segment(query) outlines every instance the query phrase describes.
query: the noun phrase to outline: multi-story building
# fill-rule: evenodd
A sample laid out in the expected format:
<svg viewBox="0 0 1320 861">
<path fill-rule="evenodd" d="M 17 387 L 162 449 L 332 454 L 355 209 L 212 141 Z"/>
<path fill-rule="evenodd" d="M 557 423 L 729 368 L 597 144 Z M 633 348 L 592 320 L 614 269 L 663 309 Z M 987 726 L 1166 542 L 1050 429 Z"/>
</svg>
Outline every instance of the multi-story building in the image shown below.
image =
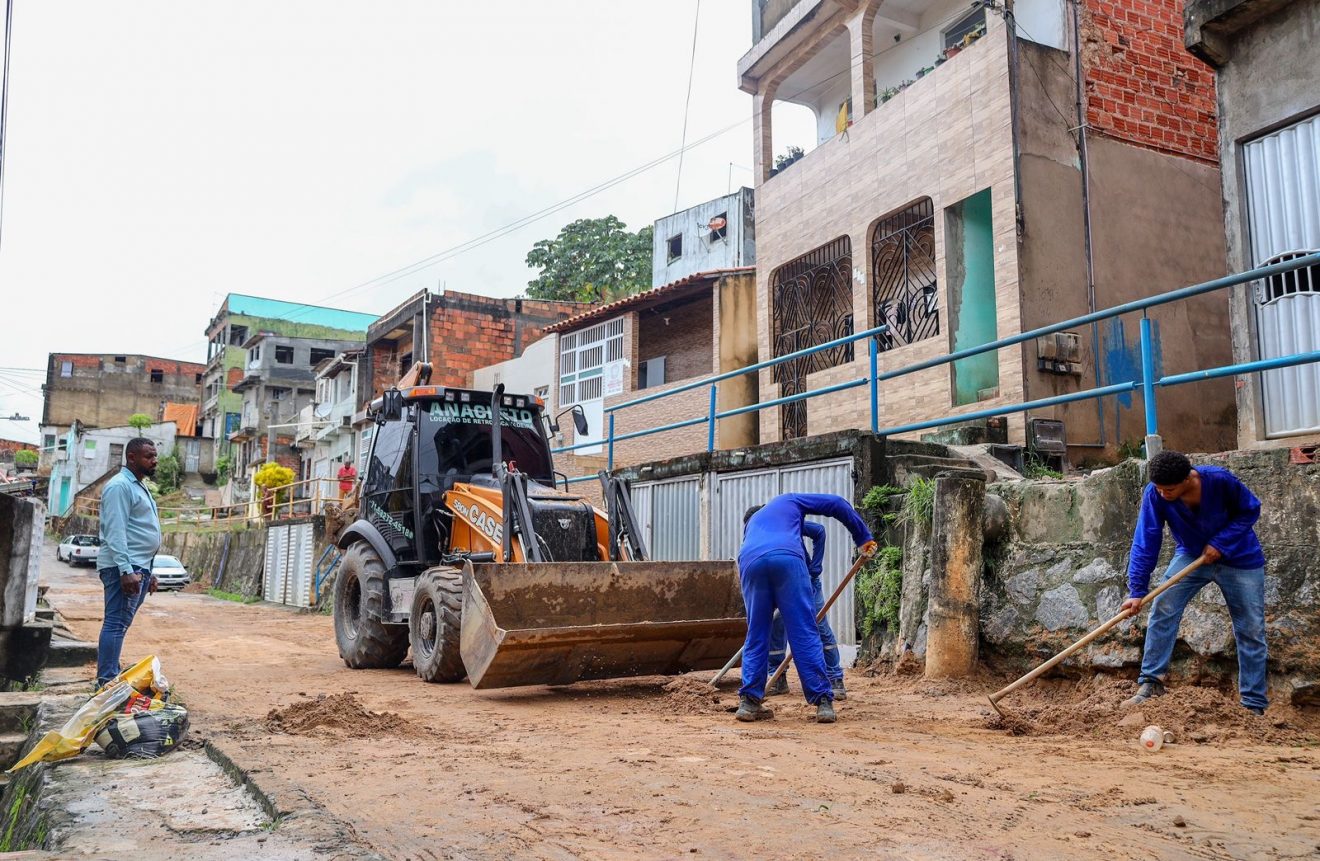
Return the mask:
<svg viewBox="0 0 1320 861">
<path fill-rule="evenodd" d="M 301 478 L 321 480 L 315 487 L 321 497 L 332 497 L 338 493 L 336 478 L 341 467 L 348 463 L 361 470 L 363 458 L 359 454 L 359 433 L 355 428 L 357 364 L 361 349 L 353 349 L 324 360 L 315 367 L 315 391 L 311 403 L 303 409 L 299 417 L 294 442 L 301 455 Z"/>
<path fill-rule="evenodd" d="M 583 303 L 524 299 L 503 299 L 451 291 L 436 294 L 423 290 L 379 318 L 367 331 L 366 347 L 359 360 L 358 383 L 358 406 L 359 410 L 397 381 L 416 362 L 429 362 L 433 368 L 432 383 L 459 388 L 469 384 L 473 371 L 520 356 L 526 347 L 540 339 L 545 328 L 592 306 Z"/>
<path fill-rule="evenodd" d="M 1205 64 L 1183 51 L 1179 4 L 1121 0 L 1024 0 L 1006 5 L 949 0 L 757 0 L 753 4 L 754 46 L 737 64 L 742 89 L 753 95 L 759 356 L 763 361 L 883 323 L 881 373 L 1222 274 L 1224 267 L 1213 77 Z M 1138 319 L 1132 316 L 888 380 L 880 392 L 881 428 L 1132 380 L 1139 367 Z M 1166 373 L 1215 367 L 1231 360 L 1225 298 L 1209 295 L 1153 310 L 1158 368 Z M 1166 444 L 1191 450 L 1219 450 L 1232 443 L 1235 411 L 1231 379 L 1160 391 L 1159 406 Z M 1073 460 L 1111 456 L 1144 437 L 1140 394 L 1034 411 L 1032 417 L 1063 419 Z M 863 388 L 762 412 L 762 442 L 869 425 L 869 403 Z M 762 399 L 866 376 L 867 350 L 861 343 L 761 372 Z M 772 126 L 772 107 L 779 101 L 808 107 L 817 118 L 815 146 L 798 159 L 785 155 Z M 1010 437 L 1024 441 L 1025 417 L 1009 417 Z"/>
<path fill-rule="evenodd" d="M 698 273 L 755 265 L 754 192 L 748 188 L 740 188 L 737 192 L 714 199 L 657 220 L 653 224 L 653 270 L 652 287 L 658 287 Z"/>
<path fill-rule="evenodd" d="M 299 424 L 299 412 L 312 403 L 316 388 L 316 366 L 360 345 L 357 340 L 287 336 L 259 330 L 242 344 L 248 358 L 242 369 L 243 376 L 230 387 L 242 400 L 237 427 L 228 437 L 229 442 L 235 444 L 232 475 L 238 478 L 246 477 L 251 469 L 267 461 L 274 461 L 300 472 L 300 458 L 294 444 Z"/>
<path fill-rule="evenodd" d="M 127 427 L 129 418 L 136 414 L 148 415 L 154 422 L 161 421 L 166 404 L 198 404 L 200 397 L 204 365 L 143 355 L 122 354 L 52 353 L 48 357 L 47 377 L 43 389 L 44 404 L 41 426 L 42 470 L 48 469 L 59 442 L 76 422 L 89 428 Z M 187 428 L 191 436 L 196 428 Z"/>
<path fill-rule="evenodd" d="M 1320 24 L 1320 0 L 1189 0 L 1185 7 L 1186 48 L 1216 68 L 1222 183 L 1229 269 L 1241 271 L 1320 251 L 1320 64 L 1310 59 Z M 1234 358 L 1242 362 L 1320 350 L 1320 267 L 1312 267 L 1233 289 L 1230 302 Z M 1312 364 L 1245 376 L 1237 389 L 1238 447 L 1320 443 L 1320 365 Z"/>
<path fill-rule="evenodd" d="M 546 328 L 556 336 L 555 385 L 551 402 L 556 412 L 580 405 L 587 418 L 588 435 L 576 436 L 572 421 L 563 421 L 557 445 L 571 446 L 594 441 L 601 444 L 572 451 L 557 458 L 558 468 L 570 476 L 591 474 L 606 465 L 607 408 L 646 395 L 673 389 L 700 378 L 749 366 L 757 361 L 755 269 L 747 267 L 701 273 L 601 306 Z M 709 389 L 699 387 L 617 413 L 615 423 L 615 436 L 709 414 Z M 695 425 L 665 433 L 616 443 L 615 467 L 707 450 L 709 427 Z M 758 443 L 757 421 L 751 413 L 718 420 L 716 442 L 718 448 L 734 448 Z M 720 382 L 717 407 L 722 412 L 757 402 L 757 382 L 754 373 Z"/>
<path fill-rule="evenodd" d="M 244 345 L 255 333 L 266 332 L 293 337 L 353 342 L 361 342 L 369 325 L 376 320 L 375 315 L 232 293 L 227 296 L 205 331 L 208 342 L 207 363 L 204 370 L 201 419 L 204 437 L 216 439 L 216 460 L 230 451 L 229 437 L 239 429 L 243 407 L 243 396 L 232 388 L 244 379 L 248 356 Z"/>
<path fill-rule="evenodd" d="M 175 450 L 178 429 L 173 421 L 159 422 L 142 429 L 126 425 L 114 427 L 91 427 L 76 420 L 59 438 L 48 455 L 50 466 L 48 489 L 48 509 L 53 516 L 65 516 L 80 492 L 110 477 L 122 467 L 126 444 L 135 437 L 150 438 L 161 455 Z"/>
</svg>

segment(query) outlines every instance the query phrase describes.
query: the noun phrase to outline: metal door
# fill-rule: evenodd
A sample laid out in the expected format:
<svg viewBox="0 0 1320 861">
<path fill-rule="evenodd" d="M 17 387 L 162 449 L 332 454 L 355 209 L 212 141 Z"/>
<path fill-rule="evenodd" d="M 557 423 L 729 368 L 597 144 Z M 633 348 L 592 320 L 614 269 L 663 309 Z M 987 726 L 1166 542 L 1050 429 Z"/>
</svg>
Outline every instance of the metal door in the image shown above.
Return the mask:
<svg viewBox="0 0 1320 861">
<path fill-rule="evenodd" d="M 827 493 L 837 495 L 851 501 L 854 495 L 853 464 L 851 458 L 783 469 L 780 473 L 780 493 Z M 826 527 L 826 551 L 822 576 L 822 584 L 827 599 L 838 586 L 851 564 L 855 544 L 850 533 L 843 525 L 834 519 L 813 516 L 809 519 L 820 521 Z M 830 609 L 827 617 L 840 644 L 856 645 L 854 588 L 846 588 Z"/>
<path fill-rule="evenodd" d="M 200 462 L 200 442 L 193 440 L 187 443 L 185 449 L 185 458 L 184 469 L 186 474 L 194 474 L 199 472 Z"/>
<path fill-rule="evenodd" d="M 763 504 L 778 494 L 779 478 L 777 469 L 715 475 L 714 492 L 711 515 L 711 555 L 713 559 L 736 559 L 742 542 L 743 530 L 743 517 L 747 509 L 755 505 Z"/>
<path fill-rule="evenodd" d="M 285 588 L 285 569 L 286 541 L 288 532 L 287 527 L 279 526 L 267 527 L 264 561 L 263 598 L 266 602 L 281 603 Z"/>
<path fill-rule="evenodd" d="M 1320 115 L 1253 141 L 1243 146 L 1252 265 L 1258 266 L 1320 251 Z M 1259 357 L 1264 359 L 1320 350 L 1320 267 L 1312 267 L 1269 278 L 1255 284 L 1255 299 Z M 1262 372 L 1266 436 L 1273 437 L 1320 431 L 1320 365 L 1313 364 Z"/>
<path fill-rule="evenodd" d="M 696 560 L 700 558 L 700 477 L 693 476 L 664 481 L 640 483 L 633 486 L 632 497 L 635 512 L 650 554 L 651 559 L 677 561 Z"/>
</svg>

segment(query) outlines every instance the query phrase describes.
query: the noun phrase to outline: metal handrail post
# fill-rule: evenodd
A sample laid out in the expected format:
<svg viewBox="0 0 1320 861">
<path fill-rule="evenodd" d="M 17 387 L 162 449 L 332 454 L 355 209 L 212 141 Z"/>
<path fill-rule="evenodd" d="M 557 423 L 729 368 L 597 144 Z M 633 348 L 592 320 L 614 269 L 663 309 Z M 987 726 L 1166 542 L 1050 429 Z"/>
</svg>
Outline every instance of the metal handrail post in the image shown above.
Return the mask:
<svg viewBox="0 0 1320 861">
<path fill-rule="evenodd" d="M 614 464 L 615 424 L 615 414 L 610 412 L 609 417 L 608 439 L 607 460 L 607 469 L 613 472 Z"/>
<path fill-rule="evenodd" d="M 1140 338 L 1142 373 L 1142 389 L 1143 393 L 1146 431 L 1145 438 L 1145 451 L 1147 459 L 1162 451 L 1162 439 L 1159 434 L 1156 402 L 1155 397 L 1155 374 L 1153 352 L 1152 323 L 1148 316 L 1143 316 L 1140 321 Z"/>
<path fill-rule="evenodd" d="M 878 434 L 879 428 L 878 395 L 878 340 L 873 337 L 868 340 L 869 350 L 869 386 L 871 434 Z"/>
<path fill-rule="evenodd" d="M 715 449 L 716 435 L 717 391 L 717 385 L 711 385 L 709 389 L 709 405 L 708 420 L 707 451 L 712 453 Z"/>
</svg>

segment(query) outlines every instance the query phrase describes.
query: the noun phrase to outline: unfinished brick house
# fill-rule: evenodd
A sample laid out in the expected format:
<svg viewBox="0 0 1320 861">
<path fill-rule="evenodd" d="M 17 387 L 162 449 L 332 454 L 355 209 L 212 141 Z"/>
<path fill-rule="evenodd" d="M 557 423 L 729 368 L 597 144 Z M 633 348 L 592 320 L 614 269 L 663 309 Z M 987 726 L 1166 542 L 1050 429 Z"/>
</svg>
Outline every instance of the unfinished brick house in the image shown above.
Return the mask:
<svg viewBox="0 0 1320 861">
<path fill-rule="evenodd" d="M 764 360 L 884 323 L 890 327 L 879 343 L 881 372 L 1225 274 L 1213 75 L 1183 48 L 1181 4 L 1140 0 L 1023 0 L 1008 4 L 939 0 L 753 0 L 754 46 L 737 64 L 741 88 L 754 96 L 759 357 Z M 1138 314 L 1081 328 L 1071 336 L 1031 342 L 885 382 L 880 395 L 881 428 L 1128 381 L 1139 373 Z M 1010 416 L 1010 439 L 1025 442 L 1028 418 L 1062 419 L 1072 461 L 1108 458 L 1143 439 L 1140 392 Z M 1159 370 L 1168 374 L 1230 363 L 1225 295 L 1214 294 L 1152 310 Z M 1159 391 L 1160 429 L 1168 446 L 1206 452 L 1230 447 L 1234 436 L 1233 382 L 1221 380 Z M 762 442 L 869 425 L 869 405 L 865 387 L 762 412 Z M 867 347 L 863 342 L 761 373 L 762 400 L 866 375 Z M 797 160 L 779 158 L 770 111 L 777 101 L 806 106 L 817 118 L 817 145 Z"/>
</svg>

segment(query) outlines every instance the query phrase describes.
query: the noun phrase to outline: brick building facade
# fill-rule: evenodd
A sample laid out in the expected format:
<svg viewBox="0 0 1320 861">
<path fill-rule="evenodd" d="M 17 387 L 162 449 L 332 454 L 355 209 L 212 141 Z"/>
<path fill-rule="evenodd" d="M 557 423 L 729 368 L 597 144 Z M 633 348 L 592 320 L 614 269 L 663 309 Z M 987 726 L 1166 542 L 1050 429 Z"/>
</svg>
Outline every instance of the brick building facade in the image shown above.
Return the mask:
<svg viewBox="0 0 1320 861">
<path fill-rule="evenodd" d="M 572 422 L 564 421 L 555 446 L 571 446 L 595 440 L 601 445 L 556 456 L 557 469 L 570 476 L 590 475 L 607 466 L 608 409 L 639 398 L 679 388 L 702 378 L 748 366 L 756 361 L 755 269 L 746 267 L 702 273 L 607 304 L 548 328 L 556 337 L 556 379 L 552 408 L 557 412 L 579 404 L 587 415 L 589 436 L 577 439 Z M 615 412 L 615 437 L 709 415 L 709 388 L 704 385 Z M 709 427 L 704 423 L 619 442 L 614 447 L 614 467 L 673 457 L 707 449 Z M 744 415 L 717 420 L 716 447 L 728 449 L 757 444 L 757 428 L 754 416 Z M 755 374 L 719 382 L 717 408 L 721 412 L 756 402 Z M 595 497 L 598 489 L 589 482 L 576 488 Z"/>
<path fill-rule="evenodd" d="M 149 416 L 153 422 L 161 421 L 166 403 L 196 404 L 200 401 L 204 368 L 202 364 L 142 355 L 122 354 L 51 353 L 48 357 L 46 381 L 43 386 L 42 449 L 52 449 L 76 422 L 90 428 L 126 426 L 131 415 L 140 413 Z"/>
<path fill-rule="evenodd" d="M 949 0 L 905 4 L 902 11 L 876 0 L 801 0 L 753 8 L 758 42 L 738 63 L 741 85 L 754 99 L 759 359 L 766 360 L 882 324 L 890 329 L 879 341 L 881 373 L 1224 274 L 1214 128 L 1214 86 L 1204 66 L 1181 51 L 1177 10 L 1143 0 L 1044 0 L 1016 5 L 1017 15 Z M 1053 343 L 1033 342 L 888 380 L 880 388 L 880 429 L 1129 381 L 1139 367 L 1138 314 L 1070 332 L 1066 363 L 1048 362 Z M 1023 443 L 1029 417 L 1063 420 L 1073 462 L 1111 458 L 1143 437 L 1142 400 L 1139 393 L 1010 415 L 1010 437 Z M 1152 310 L 1161 374 L 1227 365 L 1230 355 L 1224 297 L 1211 295 Z M 1233 383 L 1219 380 L 1159 392 L 1160 421 L 1168 446 L 1217 451 L 1232 443 Z M 864 387 L 761 412 L 761 441 L 869 426 L 869 398 Z M 839 349 L 760 373 L 761 400 L 866 377 L 867 346 L 859 341 L 854 349 Z M 816 147 L 795 161 L 777 160 L 771 109 L 778 100 L 806 105 L 819 117 Z"/>
<path fill-rule="evenodd" d="M 583 303 L 517 299 L 503 299 L 452 291 L 436 294 L 424 290 L 382 316 L 368 328 L 366 348 L 359 359 L 358 381 L 370 381 L 357 389 L 359 410 L 396 382 L 416 362 L 431 362 L 433 384 L 464 388 L 476 370 L 520 356 L 524 348 L 541 338 L 546 327 L 591 307 Z"/>
</svg>

